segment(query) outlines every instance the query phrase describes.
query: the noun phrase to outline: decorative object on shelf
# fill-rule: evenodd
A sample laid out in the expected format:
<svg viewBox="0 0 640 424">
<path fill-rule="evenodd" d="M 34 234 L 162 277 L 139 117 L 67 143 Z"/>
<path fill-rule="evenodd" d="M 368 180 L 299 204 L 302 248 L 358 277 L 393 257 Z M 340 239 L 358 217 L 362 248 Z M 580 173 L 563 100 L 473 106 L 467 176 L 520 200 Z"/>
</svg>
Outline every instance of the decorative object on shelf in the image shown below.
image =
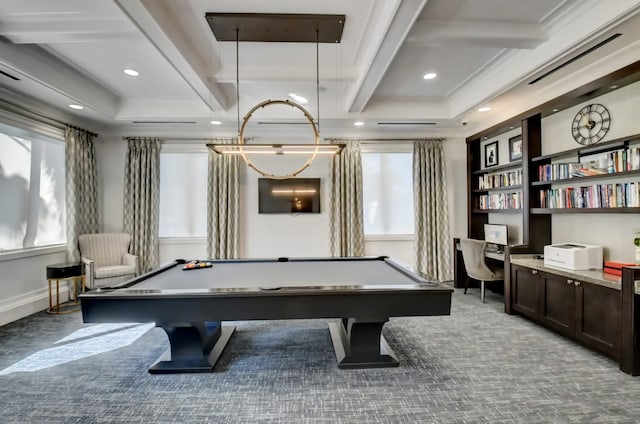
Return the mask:
<svg viewBox="0 0 640 424">
<path fill-rule="evenodd" d="M 496 166 L 498 163 L 498 140 L 490 143 L 485 144 L 484 149 L 484 164 L 485 168 L 487 167 Z"/>
<path fill-rule="evenodd" d="M 522 159 L 522 134 L 509 138 L 509 160 L 510 162 Z"/>
<path fill-rule="evenodd" d="M 319 43 L 340 43 L 345 19 L 345 15 L 273 14 L 247 14 L 207 13 L 206 19 L 218 41 L 236 41 L 236 98 L 238 129 L 238 144 L 207 144 L 208 148 L 219 154 L 239 154 L 246 164 L 264 177 L 275 179 L 285 179 L 294 177 L 309 167 L 318 155 L 327 154 L 331 155 L 339 154 L 344 146 L 343 144 L 320 144 L 319 135 L 320 120 L 319 113 L 320 109 L 319 62 Z M 239 64 L 239 41 L 262 42 L 299 42 L 316 43 L 316 79 L 317 121 L 303 106 L 289 100 L 266 100 L 254 106 L 244 118 L 240 127 Z M 272 105 L 281 105 L 290 106 L 303 114 L 311 129 L 313 136 L 313 143 L 246 144 L 245 129 L 250 119 L 255 111 Z M 307 155 L 307 160 L 298 169 L 285 175 L 272 174 L 260 168 L 249 158 L 249 154 L 262 155 Z"/>
<path fill-rule="evenodd" d="M 576 142 L 583 145 L 590 145 L 602 140 L 609 130 L 611 122 L 611 117 L 607 108 L 601 104 L 591 104 L 582 108 L 575 116 L 572 123 L 572 135 Z"/>
</svg>

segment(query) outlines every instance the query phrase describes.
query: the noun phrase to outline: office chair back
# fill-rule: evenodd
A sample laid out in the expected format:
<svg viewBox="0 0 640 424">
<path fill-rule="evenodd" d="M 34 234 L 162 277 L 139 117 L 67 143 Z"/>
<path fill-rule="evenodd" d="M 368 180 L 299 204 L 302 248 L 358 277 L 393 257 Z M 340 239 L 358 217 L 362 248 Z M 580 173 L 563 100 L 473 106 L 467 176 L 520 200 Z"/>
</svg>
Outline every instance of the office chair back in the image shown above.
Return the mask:
<svg viewBox="0 0 640 424">
<path fill-rule="evenodd" d="M 481 299 L 484 304 L 485 296 L 485 281 L 499 281 L 504 279 L 504 273 L 503 269 L 492 269 L 485 263 L 485 252 L 487 243 L 481 240 L 467 239 L 461 239 L 460 243 L 466 272 L 468 276 L 481 282 Z M 466 294 L 468 283 L 468 279 L 466 280 L 464 293 Z"/>
</svg>

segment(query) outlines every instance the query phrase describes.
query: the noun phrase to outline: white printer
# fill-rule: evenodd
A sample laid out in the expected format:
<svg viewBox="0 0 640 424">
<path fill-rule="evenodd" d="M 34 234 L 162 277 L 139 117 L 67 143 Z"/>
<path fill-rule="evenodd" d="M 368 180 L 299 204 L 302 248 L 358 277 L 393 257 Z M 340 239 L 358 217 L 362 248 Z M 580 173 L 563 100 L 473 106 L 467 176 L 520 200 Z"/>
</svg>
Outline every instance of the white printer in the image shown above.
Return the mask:
<svg viewBox="0 0 640 424">
<path fill-rule="evenodd" d="M 560 244 L 548 245 L 544 247 L 544 266 L 553 266 L 574 270 L 603 269 L 603 250 L 602 246 L 593 245 L 578 243 L 564 243 Z"/>
</svg>

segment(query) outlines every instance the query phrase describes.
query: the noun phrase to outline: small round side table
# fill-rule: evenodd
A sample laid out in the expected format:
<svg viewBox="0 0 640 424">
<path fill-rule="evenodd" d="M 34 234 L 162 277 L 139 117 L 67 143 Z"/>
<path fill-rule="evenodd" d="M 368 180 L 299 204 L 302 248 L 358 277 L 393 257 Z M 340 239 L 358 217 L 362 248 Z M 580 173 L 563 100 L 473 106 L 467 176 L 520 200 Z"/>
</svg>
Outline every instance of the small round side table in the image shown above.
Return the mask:
<svg viewBox="0 0 640 424">
<path fill-rule="evenodd" d="M 62 263 L 49 265 L 45 268 L 48 281 L 49 295 L 49 307 L 46 311 L 51 314 L 64 314 L 74 312 L 80 310 L 80 305 L 78 295 L 85 292 L 85 286 L 84 263 L 80 262 L 78 263 Z M 73 296 L 70 301 L 60 304 L 60 280 L 72 280 Z M 55 281 L 55 304 L 53 303 L 52 282 Z"/>
</svg>

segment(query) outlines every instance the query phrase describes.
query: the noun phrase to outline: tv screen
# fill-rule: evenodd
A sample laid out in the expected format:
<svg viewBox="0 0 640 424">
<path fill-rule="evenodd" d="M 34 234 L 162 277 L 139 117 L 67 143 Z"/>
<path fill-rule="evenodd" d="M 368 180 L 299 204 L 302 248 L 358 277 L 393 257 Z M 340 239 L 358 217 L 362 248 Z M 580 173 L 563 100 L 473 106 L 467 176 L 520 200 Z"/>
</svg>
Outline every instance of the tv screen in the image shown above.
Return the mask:
<svg viewBox="0 0 640 424">
<path fill-rule="evenodd" d="M 320 178 L 295 178 L 279 180 L 266 178 L 260 178 L 258 182 L 259 198 L 259 213 L 264 214 L 275 214 L 316 213 L 320 213 Z"/>
</svg>

